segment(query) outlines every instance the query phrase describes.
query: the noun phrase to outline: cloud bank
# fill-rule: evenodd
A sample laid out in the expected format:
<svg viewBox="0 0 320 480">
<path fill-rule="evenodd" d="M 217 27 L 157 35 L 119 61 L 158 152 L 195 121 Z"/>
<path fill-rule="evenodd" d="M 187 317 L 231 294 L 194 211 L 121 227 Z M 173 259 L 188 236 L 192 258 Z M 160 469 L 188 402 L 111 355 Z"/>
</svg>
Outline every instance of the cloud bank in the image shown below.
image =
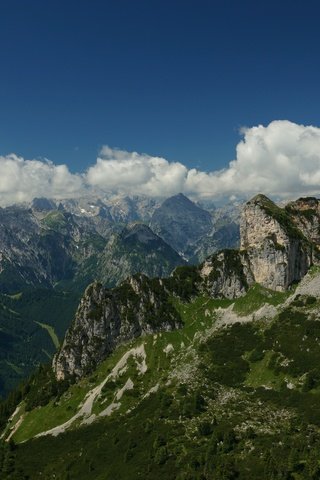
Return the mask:
<svg viewBox="0 0 320 480">
<path fill-rule="evenodd" d="M 79 195 L 84 188 L 84 182 L 82 176 L 72 174 L 66 165 L 55 165 L 51 162 L 47 160 L 26 160 L 14 154 L 4 156 L 0 156 L 0 205 L 5 206 L 16 203 L 29 201 L 36 197 L 60 198 L 68 198 Z"/>
<path fill-rule="evenodd" d="M 0 157 L 0 206 L 8 205 L 16 202 L 29 201 L 35 197 L 66 198 L 75 197 L 92 192 L 111 193 L 142 194 L 153 196 L 167 196 L 182 192 L 194 198 L 219 198 L 235 196 L 247 197 L 259 192 L 282 198 L 292 198 L 302 195 L 320 195 L 320 127 L 299 125 L 289 121 L 273 121 L 267 126 L 260 125 L 242 130 L 243 139 L 236 146 L 236 159 L 230 162 L 228 167 L 219 171 L 206 172 L 195 169 L 189 169 L 180 162 L 169 162 L 164 158 L 120 150 L 104 146 L 95 163 L 84 173 L 72 174 L 66 165 L 54 165 L 51 161 L 26 160 L 13 154 Z"/>
</svg>

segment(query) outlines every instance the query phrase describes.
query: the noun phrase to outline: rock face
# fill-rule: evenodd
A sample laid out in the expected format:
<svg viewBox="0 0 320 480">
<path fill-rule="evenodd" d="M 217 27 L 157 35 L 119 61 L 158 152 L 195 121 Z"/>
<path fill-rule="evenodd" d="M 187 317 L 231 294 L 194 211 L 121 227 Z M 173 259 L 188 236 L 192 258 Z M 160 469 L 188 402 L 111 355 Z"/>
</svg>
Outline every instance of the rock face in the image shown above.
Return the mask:
<svg viewBox="0 0 320 480">
<path fill-rule="evenodd" d="M 298 226 L 298 222 L 294 222 L 287 210 L 277 207 L 273 202 L 263 195 L 258 195 L 247 203 L 243 210 L 240 225 L 241 250 L 243 255 L 243 261 L 252 275 L 253 280 L 268 288 L 281 291 L 287 289 L 293 282 L 298 281 L 304 276 L 313 262 L 314 247 Z"/>
<path fill-rule="evenodd" d="M 245 294 L 248 288 L 248 284 L 252 282 L 251 274 L 247 270 L 246 266 L 243 262 L 242 255 L 236 250 L 224 250 L 207 259 L 199 268 L 201 277 L 203 282 L 200 286 L 200 289 L 213 298 L 222 298 L 235 299 Z"/>
<path fill-rule="evenodd" d="M 313 197 L 305 197 L 289 203 L 285 208 L 286 212 L 291 216 L 293 222 L 299 229 L 304 235 L 307 238 L 316 245 L 320 247 L 320 201 Z"/>
<path fill-rule="evenodd" d="M 55 356 L 53 364 L 57 379 L 63 379 L 69 376 L 79 377 L 91 371 L 119 344 L 144 334 L 165 330 L 171 330 L 182 326 L 179 313 L 173 308 L 168 299 L 168 295 L 161 284 L 161 280 L 151 280 L 142 275 L 137 275 L 122 283 L 120 287 L 110 290 L 105 288 L 99 283 L 93 283 L 87 288 L 78 308 L 74 321 L 66 335 L 63 345 L 59 353 Z"/>
</svg>

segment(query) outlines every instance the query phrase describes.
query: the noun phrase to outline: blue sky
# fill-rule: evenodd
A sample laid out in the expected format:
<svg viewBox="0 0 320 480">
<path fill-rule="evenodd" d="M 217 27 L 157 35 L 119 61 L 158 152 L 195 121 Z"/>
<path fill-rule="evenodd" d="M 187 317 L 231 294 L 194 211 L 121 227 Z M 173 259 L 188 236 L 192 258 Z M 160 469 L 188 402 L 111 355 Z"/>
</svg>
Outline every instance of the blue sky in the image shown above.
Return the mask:
<svg viewBox="0 0 320 480">
<path fill-rule="evenodd" d="M 143 152 L 209 171 L 224 167 L 236 156 L 235 149 L 240 139 L 239 128 L 243 126 L 266 125 L 273 120 L 286 119 L 307 125 L 319 125 L 320 82 L 319 51 L 320 30 L 319 25 L 320 4 L 315 1 L 224 1 L 156 0 L 141 1 L 57 0 L 0 1 L 0 155 L 13 152 L 26 158 L 48 157 L 56 164 L 66 163 L 73 172 L 83 171 L 95 162 L 99 150 L 105 144 L 125 150 Z"/>
</svg>

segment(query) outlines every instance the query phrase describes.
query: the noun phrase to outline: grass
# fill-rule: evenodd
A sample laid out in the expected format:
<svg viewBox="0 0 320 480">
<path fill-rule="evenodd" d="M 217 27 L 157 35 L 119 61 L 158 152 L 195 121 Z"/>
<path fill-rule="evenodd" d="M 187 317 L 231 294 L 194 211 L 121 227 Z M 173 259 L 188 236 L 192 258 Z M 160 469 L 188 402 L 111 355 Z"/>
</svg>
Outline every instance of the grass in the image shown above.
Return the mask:
<svg viewBox="0 0 320 480">
<path fill-rule="evenodd" d="M 261 324 L 257 322 L 233 324 L 227 328 L 214 330 L 217 309 L 230 306 L 232 302 L 225 300 L 214 301 L 203 295 L 186 304 L 171 297 L 171 302 L 179 312 L 184 322 L 183 329 L 144 336 L 120 347 L 100 365 L 96 372 L 70 387 L 59 400 L 29 412 L 14 436 L 14 440 L 19 443 L 46 429 L 63 423 L 75 414 L 88 391 L 101 383 L 128 350 L 144 343 L 148 368 L 146 374 L 140 375 L 134 357 L 129 357 L 126 369 L 120 377 L 109 383 L 105 393 L 93 404 L 96 415 L 112 402 L 117 392 L 130 377 L 134 384 L 133 390 L 125 392 L 120 400 L 122 406 L 112 415 L 87 427 L 78 425 L 56 438 L 48 436 L 17 445 L 17 463 L 34 480 L 45 478 L 91 480 L 144 478 L 148 480 L 167 479 L 233 478 L 257 480 L 263 478 L 272 478 L 273 473 L 265 470 L 275 463 L 276 473 L 302 467 L 300 461 L 308 462 L 312 456 L 319 458 L 320 437 L 317 428 L 320 419 L 319 388 L 316 384 L 306 393 L 300 381 L 309 371 L 311 365 L 317 370 L 320 363 L 319 344 L 320 324 L 307 318 L 312 312 L 299 304 L 283 311 L 271 322 Z M 254 287 L 241 301 L 239 311 L 243 312 L 265 303 L 280 305 L 284 300 L 283 295 Z M 195 373 L 188 384 L 172 374 L 176 368 L 183 370 L 194 355 L 197 361 Z M 286 463 L 293 450 L 297 456 L 297 466 Z M 144 400 L 143 396 L 158 383 L 159 390 Z M 229 475 L 232 465 L 241 473 L 237 476 Z M 168 344 L 172 344 L 173 350 L 169 355 L 164 352 Z M 285 385 L 289 380 L 295 387 L 291 390 Z M 307 475 L 299 477 L 292 474 L 290 478 L 312 478 Z"/>
<path fill-rule="evenodd" d="M 265 304 L 273 305 L 274 306 L 281 305 L 292 293 L 292 291 L 282 292 L 277 292 L 266 288 L 258 284 L 254 284 L 248 291 L 246 295 L 237 299 L 234 304 L 233 311 L 240 315 L 248 315 L 255 312 Z"/>
<path fill-rule="evenodd" d="M 47 324 L 36 321 L 33 322 L 39 325 L 39 326 L 47 331 L 56 349 L 57 349 L 60 347 L 60 343 L 58 338 L 53 327 Z"/>
<path fill-rule="evenodd" d="M 211 326 L 215 320 L 215 312 L 216 308 L 226 307 L 232 303 L 228 300 L 213 300 L 206 297 L 201 297 L 188 304 L 181 303 L 175 299 L 170 299 L 183 318 L 185 325 L 182 329 L 145 336 L 120 347 L 100 365 L 94 374 L 81 380 L 76 384 L 71 386 L 67 392 L 61 397 L 58 403 L 53 400 L 49 404 L 26 413 L 24 420 L 14 436 L 15 441 L 19 443 L 31 438 L 41 432 L 63 423 L 71 418 L 77 411 L 86 394 L 93 388 L 102 382 L 127 350 L 144 343 L 147 357 L 148 371 L 143 375 L 139 374 L 134 359 L 130 358 L 127 369 L 108 393 L 97 399 L 94 405 L 93 412 L 97 414 L 106 408 L 112 401 L 116 393 L 126 382 L 130 377 L 134 384 L 134 389 L 130 392 L 125 392 L 121 400 L 121 407 L 118 413 L 123 414 L 129 409 L 137 406 L 142 397 L 159 382 L 166 383 L 167 373 L 170 369 L 173 356 L 165 353 L 165 349 L 168 344 L 172 344 L 175 356 L 193 342 L 196 333 Z M 106 398 L 106 402 L 102 403 Z"/>
<path fill-rule="evenodd" d="M 250 364 L 250 371 L 245 380 L 245 384 L 251 387 L 256 388 L 263 386 L 269 388 L 280 390 L 281 386 L 283 382 L 286 377 L 284 374 L 276 374 L 273 370 L 269 369 L 268 365 L 272 356 L 272 352 L 268 351 L 265 355 L 262 360 L 255 362 Z"/>
</svg>

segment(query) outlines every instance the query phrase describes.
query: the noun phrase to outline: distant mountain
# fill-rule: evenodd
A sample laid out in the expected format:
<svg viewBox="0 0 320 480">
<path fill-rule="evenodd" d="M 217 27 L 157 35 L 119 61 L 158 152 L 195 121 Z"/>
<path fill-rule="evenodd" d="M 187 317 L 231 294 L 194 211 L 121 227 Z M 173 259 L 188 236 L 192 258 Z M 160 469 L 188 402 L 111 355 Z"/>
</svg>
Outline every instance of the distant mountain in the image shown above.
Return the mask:
<svg viewBox="0 0 320 480">
<path fill-rule="evenodd" d="M 97 217 L 101 216 L 106 219 L 114 223 L 118 223 L 125 224 L 137 221 L 148 222 L 152 216 L 153 212 L 160 204 L 159 200 L 144 196 L 137 196 L 118 195 L 102 197 L 94 196 L 85 197 L 78 199 L 68 199 L 55 202 L 66 211 L 81 217 Z"/>
<path fill-rule="evenodd" d="M 168 245 L 145 225 L 141 224 L 131 225 L 127 227 L 114 223 L 105 213 L 104 208 L 95 203 L 96 215 L 85 214 L 79 215 L 67 211 L 65 206 L 56 204 L 46 199 L 35 199 L 30 208 L 16 206 L 0 209 L 0 395 L 9 391 L 19 380 L 27 375 L 41 362 L 46 362 L 57 348 L 52 338 L 62 338 L 71 321 L 75 307 L 83 291 L 89 283 L 96 279 L 111 287 L 135 273 L 142 272 L 152 277 L 168 276 L 177 265 L 182 265 L 186 262 Z M 70 201 L 70 205 L 75 209 L 75 204 Z"/>
<path fill-rule="evenodd" d="M 161 204 L 159 200 L 141 196 L 118 196 L 105 197 L 91 196 L 76 199 L 56 200 L 45 198 L 35 198 L 29 205 L 16 205 L 0 209 L 0 328 L 3 347 L 0 356 L 0 394 L 8 391 L 23 377 L 53 354 L 56 348 L 52 338 L 61 338 L 71 321 L 75 306 L 87 285 L 96 279 L 112 288 L 131 275 L 140 273 L 153 277 L 167 277 L 177 265 L 185 265 L 185 258 L 195 263 L 220 248 L 233 247 L 238 227 L 230 222 L 232 207 L 225 216 L 210 203 L 210 213 L 200 207 L 183 195 L 172 197 Z M 147 225 L 152 218 L 151 224 L 160 231 L 158 236 Z M 46 304 L 51 311 L 46 314 Z M 176 252 L 181 251 L 184 258 Z"/>
<path fill-rule="evenodd" d="M 202 209 L 182 194 L 178 194 L 165 200 L 160 207 L 156 209 L 152 216 L 150 223 L 151 229 L 162 238 L 178 252 L 184 254 L 203 236 L 207 234 L 212 229 L 212 218 L 209 212 Z"/>
<path fill-rule="evenodd" d="M 201 207 L 182 194 L 178 194 L 165 200 L 153 213 L 150 223 L 151 228 L 171 246 L 192 263 L 197 263 L 204 260 L 206 256 L 210 255 L 220 249 L 227 248 L 236 248 L 239 244 L 239 222 L 240 208 L 238 204 L 233 205 L 229 204 L 223 207 L 215 208 L 213 203 L 208 201 L 200 203 L 210 209 L 210 212 Z"/>
<path fill-rule="evenodd" d="M 96 266 L 95 277 L 101 281 L 106 285 L 113 286 L 117 284 L 129 276 L 138 273 L 142 273 L 150 277 L 159 277 L 168 276 L 176 266 L 186 264 L 181 256 L 158 236 L 146 225 L 137 223 L 127 226 L 119 233 L 113 234 L 100 255 Z"/>
</svg>

